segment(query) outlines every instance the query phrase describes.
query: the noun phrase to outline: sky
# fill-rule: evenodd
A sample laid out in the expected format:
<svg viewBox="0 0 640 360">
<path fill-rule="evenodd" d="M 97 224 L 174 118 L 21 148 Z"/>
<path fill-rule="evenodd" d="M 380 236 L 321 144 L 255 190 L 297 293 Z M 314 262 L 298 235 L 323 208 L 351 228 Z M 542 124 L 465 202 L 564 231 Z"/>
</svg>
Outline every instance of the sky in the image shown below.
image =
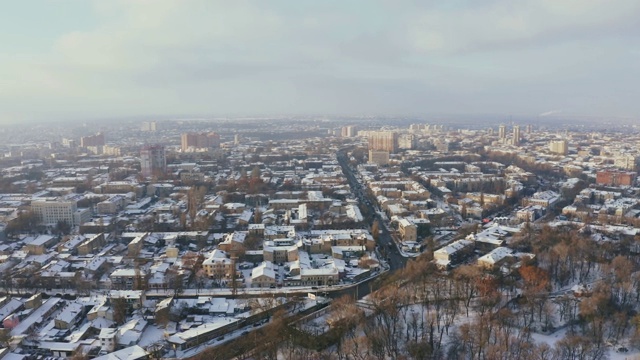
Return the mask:
<svg viewBox="0 0 640 360">
<path fill-rule="evenodd" d="M 195 115 L 210 116 L 310 114 L 410 116 L 496 114 L 544 116 L 559 114 L 637 118 L 640 111 L 640 0 L 448 0 L 444 1 L 416 0 L 255 0 L 22 0 L 3 2 L 0 25 L 0 123 L 149 116 L 165 117 Z"/>
</svg>

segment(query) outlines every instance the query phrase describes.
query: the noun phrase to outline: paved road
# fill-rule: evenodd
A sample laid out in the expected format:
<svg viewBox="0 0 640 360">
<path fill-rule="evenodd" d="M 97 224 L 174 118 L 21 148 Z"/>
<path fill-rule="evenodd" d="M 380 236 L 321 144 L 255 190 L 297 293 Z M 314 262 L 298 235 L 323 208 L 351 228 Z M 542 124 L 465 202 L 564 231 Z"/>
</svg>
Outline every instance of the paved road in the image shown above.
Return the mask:
<svg viewBox="0 0 640 360">
<path fill-rule="evenodd" d="M 338 152 L 337 157 L 339 163 L 351 187 L 353 193 L 364 207 L 365 205 L 371 213 L 376 215 L 375 217 L 378 221 L 381 232 L 378 237 L 378 244 L 382 252 L 386 253 L 391 272 L 405 267 L 407 259 L 401 255 L 387 228 L 383 224 L 383 220 L 378 213 L 373 199 L 368 198 L 367 194 L 363 186 L 356 177 L 354 171 L 350 165 L 345 151 L 343 150 Z"/>
</svg>

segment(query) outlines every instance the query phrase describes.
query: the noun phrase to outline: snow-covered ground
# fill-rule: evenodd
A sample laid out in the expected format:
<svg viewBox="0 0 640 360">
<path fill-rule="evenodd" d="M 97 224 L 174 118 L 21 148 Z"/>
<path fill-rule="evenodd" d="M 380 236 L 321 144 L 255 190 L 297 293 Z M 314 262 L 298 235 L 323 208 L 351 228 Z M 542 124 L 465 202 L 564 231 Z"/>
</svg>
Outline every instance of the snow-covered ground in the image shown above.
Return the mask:
<svg viewBox="0 0 640 360">
<path fill-rule="evenodd" d="M 620 352 L 616 350 L 624 346 L 620 345 L 618 346 L 610 346 L 607 351 L 608 359 L 611 360 L 625 360 L 640 359 L 640 350 L 632 349 L 631 347 L 625 346 L 630 350 L 627 352 Z M 532 338 L 538 343 L 546 343 L 550 348 L 554 348 L 556 343 L 567 335 L 567 327 L 551 334 L 547 334 L 533 333 Z"/>
</svg>

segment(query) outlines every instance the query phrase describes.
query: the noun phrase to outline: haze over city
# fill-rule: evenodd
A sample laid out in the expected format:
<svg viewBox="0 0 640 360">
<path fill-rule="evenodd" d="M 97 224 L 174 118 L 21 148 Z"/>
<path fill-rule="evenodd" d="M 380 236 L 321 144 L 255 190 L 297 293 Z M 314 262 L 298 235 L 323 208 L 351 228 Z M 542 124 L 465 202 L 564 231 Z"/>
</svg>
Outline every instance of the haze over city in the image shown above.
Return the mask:
<svg viewBox="0 0 640 360">
<path fill-rule="evenodd" d="M 5 0 L 0 19 L 0 360 L 427 360 L 640 360 L 640 133 L 639 110 L 640 2 L 623 0 L 355 1 L 139 0 Z"/>
<path fill-rule="evenodd" d="M 374 1 L 169 1 L 65 1 L 27 0 L 6 2 L 0 17 L 0 122 L 107 119 L 152 116 L 160 118 L 298 114 L 367 115 L 424 115 L 557 116 L 620 117 L 635 119 L 639 110 L 637 79 L 640 74 L 639 1 L 570 0 L 526 1 Z"/>
</svg>

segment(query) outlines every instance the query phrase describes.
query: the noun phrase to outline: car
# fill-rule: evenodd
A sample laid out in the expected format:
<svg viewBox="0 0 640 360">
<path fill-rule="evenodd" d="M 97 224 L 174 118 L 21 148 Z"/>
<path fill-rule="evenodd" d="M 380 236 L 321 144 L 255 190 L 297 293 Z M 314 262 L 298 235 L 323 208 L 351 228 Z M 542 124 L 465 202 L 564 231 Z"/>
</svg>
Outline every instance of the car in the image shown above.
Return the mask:
<svg viewBox="0 0 640 360">
<path fill-rule="evenodd" d="M 224 336 L 221 336 L 215 339 L 218 341 L 224 340 Z"/>
<path fill-rule="evenodd" d="M 311 289 L 314 290 L 318 290 L 318 287 L 316 286 L 312 286 Z"/>
</svg>

